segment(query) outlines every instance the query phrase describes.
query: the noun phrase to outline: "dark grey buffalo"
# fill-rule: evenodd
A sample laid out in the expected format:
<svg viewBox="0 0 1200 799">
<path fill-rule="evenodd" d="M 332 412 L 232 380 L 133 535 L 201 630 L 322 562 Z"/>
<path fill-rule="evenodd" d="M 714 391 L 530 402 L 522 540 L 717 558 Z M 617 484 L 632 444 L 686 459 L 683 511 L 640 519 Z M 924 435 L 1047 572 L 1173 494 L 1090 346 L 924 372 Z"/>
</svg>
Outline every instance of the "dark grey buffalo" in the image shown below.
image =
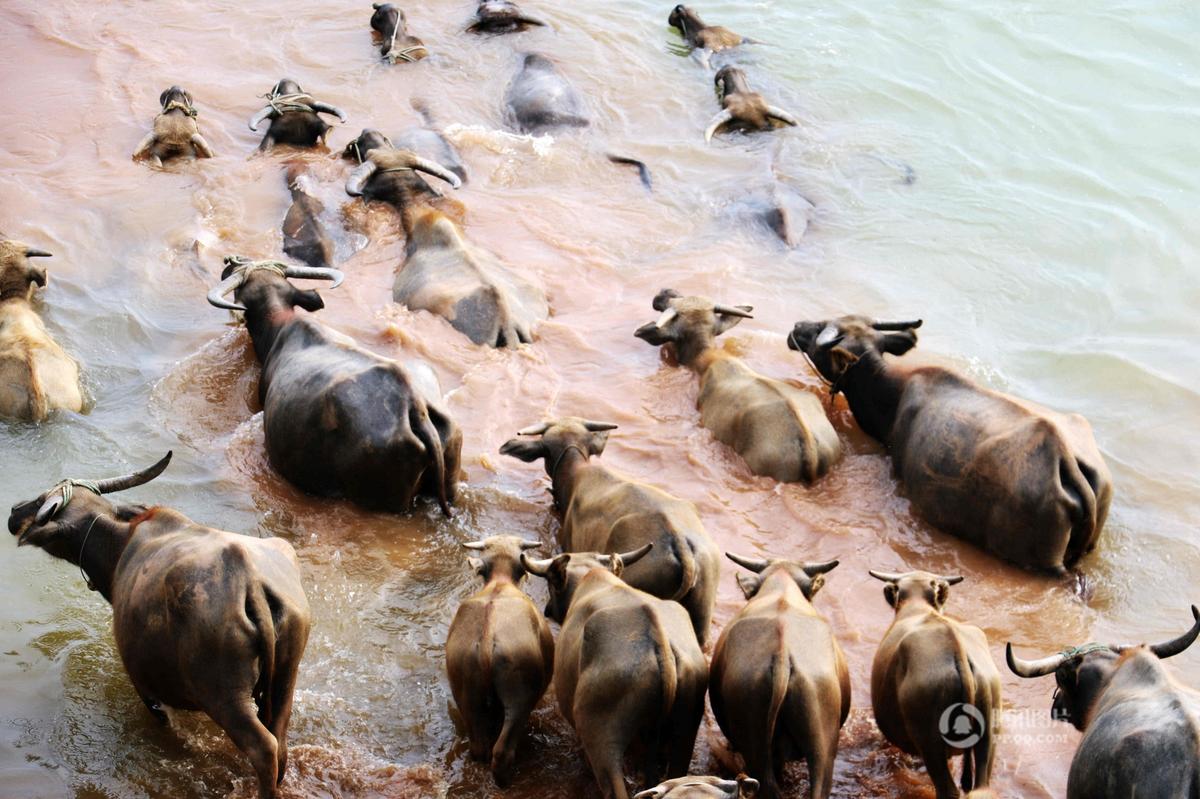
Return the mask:
<svg viewBox="0 0 1200 799">
<path fill-rule="evenodd" d="M 346 121 L 346 114 L 336 106 L 316 100 L 294 81 L 286 78 L 281 80 L 264 96 L 268 103 L 248 121 L 250 129 L 255 132 L 263 121 L 270 120 L 270 125 L 259 147 L 260 150 L 269 150 L 276 144 L 311 147 L 324 142 L 331 127 L 318 115 L 323 113 L 336 116 L 342 123 Z"/>
</svg>

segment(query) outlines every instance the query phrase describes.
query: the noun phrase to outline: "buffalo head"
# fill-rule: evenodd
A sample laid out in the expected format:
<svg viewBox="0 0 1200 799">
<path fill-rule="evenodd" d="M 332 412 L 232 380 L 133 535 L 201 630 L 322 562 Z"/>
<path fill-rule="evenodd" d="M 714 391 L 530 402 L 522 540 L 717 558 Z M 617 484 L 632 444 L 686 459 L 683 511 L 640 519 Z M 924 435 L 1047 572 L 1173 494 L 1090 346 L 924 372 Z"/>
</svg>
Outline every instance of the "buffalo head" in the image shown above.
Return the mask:
<svg viewBox="0 0 1200 799">
<path fill-rule="evenodd" d="M 186 112 L 193 116 L 195 115 L 192 96 L 184 89 L 178 85 L 174 85 L 160 93 L 160 105 L 164 113 L 173 108 L 177 108 Z"/>
<path fill-rule="evenodd" d="M 634 332 L 635 336 L 655 346 L 672 345 L 681 364 L 691 365 L 701 353 L 711 347 L 715 337 L 725 332 L 746 318 L 752 318 L 752 306 L 745 305 L 733 306 L 718 304 L 707 298 L 698 296 L 683 296 L 673 289 L 664 289 L 657 294 L 651 306 L 662 313 L 657 321 L 643 325 Z"/>
<path fill-rule="evenodd" d="M 562 417 L 525 428 L 518 432 L 519 437 L 508 440 L 500 449 L 500 453 L 529 462 L 544 459 L 547 473 L 553 480 L 558 467 L 567 451 L 574 449 L 585 456 L 600 455 L 605 448 L 609 432 L 617 428 L 617 424 L 587 420 L 576 417 Z"/>
<path fill-rule="evenodd" d="M 942 610 L 948 598 L 949 587 L 964 581 L 962 576 L 945 577 L 922 571 L 912 571 L 905 573 L 892 573 L 872 570 L 868 572 L 872 577 L 885 582 L 884 596 L 889 605 L 898 611 L 906 603 L 914 600 L 926 603 L 938 612 Z"/>
<path fill-rule="evenodd" d="M 208 293 L 207 300 L 215 307 L 237 311 L 246 311 L 248 305 L 263 309 L 289 309 L 298 306 L 311 312 L 325 307 L 318 293 L 312 290 L 299 290 L 289 282 L 288 278 L 298 278 L 328 280 L 333 282 L 331 288 L 337 288 L 344 279 L 343 273 L 335 269 L 291 266 L 275 261 L 252 261 L 241 256 L 226 256 L 221 282 Z M 231 303 L 223 298 L 231 291 L 238 303 Z"/>
<path fill-rule="evenodd" d="M 1186 650 L 1200 635 L 1200 609 L 1192 605 L 1194 624 L 1187 632 L 1172 640 L 1156 645 L 1122 645 L 1091 643 L 1067 649 L 1053 655 L 1034 660 L 1023 660 L 1015 655 L 1011 642 L 1006 645 L 1006 660 L 1011 671 L 1021 677 L 1032 678 L 1055 673 L 1057 686 L 1052 706 L 1052 718 L 1069 722 L 1081 731 L 1086 729 L 1096 702 L 1104 691 L 1120 663 L 1121 654 L 1144 647 L 1160 659 L 1169 658 Z"/>
<path fill-rule="evenodd" d="M 727 780 L 711 776 L 687 776 L 668 780 L 653 788 L 637 793 L 632 799 L 751 799 L 757 795 L 759 785 L 758 781 L 740 773 L 736 780 Z"/>
<path fill-rule="evenodd" d="M 527 572 L 547 580 L 550 596 L 545 609 L 545 616 L 561 624 L 565 618 L 580 580 L 590 571 L 597 568 L 607 570 L 619 577 L 622 573 L 624 566 L 631 565 L 646 555 L 653 547 L 652 542 L 630 552 L 609 554 L 591 553 L 565 553 L 550 559 L 534 559 L 522 552 L 520 556 L 521 563 Z"/>
<path fill-rule="evenodd" d="M 14 297 L 31 298 L 35 286 L 44 287 L 47 281 L 47 270 L 43 267 L 35 266 L 29 262 L 28 258 L 51 257 L 51 253 L 30 246 L 21 242 L 9 239 L 0 234 L 0 299 L 8 299 Z"/>
<path fill-rule="evenodd" d="M 834 320 L 797 322 L 787 340 L 789 348 L 802 353 L 809 359 L 820 374 L 836 386 L 847 371 L 869 352 L 903 355 L 917 344 L 916 330 L 922 325 L 922 320 L 895 322 L 874 321 L 862 316 L 844 316 Z"/>
<path fill-rule="evenodd" d="M 526 573 L 521 563 L 521 555 L 523 551 L 540 547 L 540 542 L 526 540 L 517 536 L 497 535 L 480 540 L 464 543 L 463 548 L 479 553 L 478 557 L 472 556 L 468 558 L 468 565 L 487 582 L 495 572 L 503 569 L 514 582 L 520 582 Z"/>
<path fill-rule="evenodd" d="M 393 149 L 394 145 L 389 138 L 376 129 L 363 129 L 358 136 L 345 147 L 342 154 L 343 158 L 359 164 L 363 163 L 371 150 L 380 148 Z"/>
<path fill-rule="evenodd" d="M 838 560 L 816 563 L 805 563 L 783 559 L 755 559 L 742 556 L 726 551 L 726 556 L 735 563 L 751 571 L 754 575 L 736 574 L 737 582 L 747 600 L 755 596 L 769 575 L 780 572 L 786 573 L 800 588 L 806 599 L 811 600 L 824 584 L 824 575 L 838 566 Z"/>
</svg>

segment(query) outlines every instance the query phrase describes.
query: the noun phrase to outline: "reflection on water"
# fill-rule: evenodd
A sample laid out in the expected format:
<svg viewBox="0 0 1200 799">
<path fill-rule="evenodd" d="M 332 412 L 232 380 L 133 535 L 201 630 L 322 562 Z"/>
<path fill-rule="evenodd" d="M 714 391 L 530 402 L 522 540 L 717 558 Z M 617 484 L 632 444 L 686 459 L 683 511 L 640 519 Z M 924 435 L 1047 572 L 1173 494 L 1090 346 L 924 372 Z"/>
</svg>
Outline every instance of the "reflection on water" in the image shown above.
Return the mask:
<svg viewBox="0 0 1200 799">
<path fill-rule="evenodd" d="M 717 544 L 746 554 L 842 560 L 817 599 L 849 657 L 856 708 L 842 735 L 834 793 L 862 797 L 931 797 L 920 763 L 885 745 L 869 717 L 869 663 L 891 613 L 866 569 L 917 566 L 968 577 L 952 590 L 948 611 L 983 626 L 999 663 L 1008 639 L 1037 655 L 1089 639 L 1166 639 L 1187 624 L 1197 550 L 1200 388 L 1195 356 L 1198 236 L 1186 211 L 1200 205 L 1190 153 L 1198 62 L 1178 6 L 1118 15 L 1067 2 L 1048 12 L 1001 3 L 863 10 L 855 4 L 707 3 L 703 16 L 767 43 L 732 54 L 758 90 L 800 116 L 801 127 L 765 136 L 723 136 L 706 147 L 701 132 L 717 107 L 709 72 L 669 52 L 668 6 L 646 0 L 605 0 L 576 7 L 525 3 L 551 25 L 511 37 L 462 36 L 473 4 L 450 0 L 407 5 L 409 28 L 433 53 L 418 64 L 380 64 L 363 8 L 332 11 L 325 2 L 124 5 L 13 0 L 0 11 L 8 125 L 0 145 L 0 230 L 54 252 L 42 310 L 54 335 L 81 363 L 92 410 L 39 426 L 0 424 L 1 501 L 29 499 L 63 476 L 95 477 L 147 464 L 174 447 L 172 469 L 130 498 L 172 505 L 209 525 L 292 541 L 301 557 L 315 621 L 297 692 L 285 797 L 492 797 L 490 777 L 455 732 L 440 651 L 454 608 L 476 585 L 457 543 L 501 532 L 556 539 L 543 471 L 496 454 L 514 431 L 547 415 L 576 414 L 618 423 L 602 462 L 694 501 Z M 818 392 L 823 388 L 782 337 L 795 320 L 851 312 L 927 320 L 915 358 L 950 363 L 989 385 L 1089 417 L 1114 474 L 1116 499 L 1100 549 L 1084 561 L 1088 591 L 1017 572 L 926 527 L 898 491 L 882 449 L 857 430 L 841 399 L 829 407 L 848 457 L 813 488 L 759 479 L 697 424 L 695 377 L 631 336 L 663 286 L 757 307 L 722 343 L 761 372 Z M 263 451 L 256 364 L 245 333 L 202 300 L 227 253 L 277 258 L 290 164 L 307 171 L 347 278 L 319 318 L 383 355 L 429 362 L 464 433 L 465 491 L 451 521 L 425 503 L 409 518 L 377 515 L 301 495 L 270 470 Z M 7 796 L 253 796 L 248 764 L 206 718 L 180 712 L 162 729 L 144 711 L 121 669 L 109 632 L 110 611 L 68 568 L 33 550 L 0 559 L 6 601 L 0 605 L 0 760 Z M 466 235 L 545 288 L 552 310 L 534 345 L 514 352 L 473 347 L 441 318 L 391 305 L 391 281 L 404 248 L 395 213 L 347 199 L 340 148 L 364 126 L 394 134 L 421 121 L 411 101 L 425 100 L 468 164 Z M 1061 796 L 1077 733 L 1047 720 L 1052 685 L 1005 676 L 1005 705 L 1022 714 L 999 745 L 996 784 L 1004 796 Z M 526 50 L 550 55 L 587 97 L 593 128 L 537 141 L 505 134 L 500 98 Z M 330 152 L 253 154 L 259 138 L 244 127 L 265 89 L 285 74 L 350 115 L 330 133 Z M 526 799 L 599 795 L 551 696 L 536 713 L 510 796 Z M 192 92 L 215 159 L 152 170 L 128 158 L 156 114 L 158 92 L 176 81 Z M 814 205 L 807 232 L 792 251 L 743 219 L 746 201 L 769 188 L 774 175 Z M 655 176 L 654 193 L 604 157 L 610 151 L 646 160 Z M 723 625 L 742 604 L 730 567 L 723 572 L 715 623 Z M 708 719 L 692 766 L 715 770 L 722 743 Z M 1172 661 L 1173 672 L 1196 684 L 1200 656 L 1192 651 Z M 807 778 L 796 767 L 789 795 L 799 795 Z"/>
</svg>

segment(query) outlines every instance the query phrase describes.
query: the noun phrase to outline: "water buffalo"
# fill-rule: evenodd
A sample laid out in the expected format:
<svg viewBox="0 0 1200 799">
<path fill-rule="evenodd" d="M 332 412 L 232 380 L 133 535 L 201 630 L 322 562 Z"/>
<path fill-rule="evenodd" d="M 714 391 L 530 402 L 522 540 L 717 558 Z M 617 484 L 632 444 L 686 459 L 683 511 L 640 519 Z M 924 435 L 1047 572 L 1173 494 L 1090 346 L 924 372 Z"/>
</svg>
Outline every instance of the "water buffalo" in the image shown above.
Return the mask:
<svg viewBox="0 0 1200 799">
<path fill-rule="evenodd" d="M 168 721 L 162 707 L 204 711 L 251 761 L 257 775 L 260 798 L 275 797 L 287 765 L 287 735 L 298 668 L 308 637 L 311 616 L 294 550 L 284 539 L 247 537 L 199 525 L 173 509 L 112 503 L 102 496 L 147 483 L 167 468 L 170 453 L 152 467 L 128 476 L 98 481 L 65 480 L 35 499 L 14 505 L 7 525 L 20 546 L 31 545 L 78 566 L 88 584 L 113 605 L 113 635 L 125 669 L 140 698 L 160 722 Z"/>
<path fill-rule="evenodd" d="M 405 232 L 411 234 L 415 218 L 426 211 L 430 204 L 442 198 L 417 172 L 421 172 L 438 177 L 458 189 L 462 184 L 458 176 L 441 165 L 407 150 L 395 149 L 389 140 L 378 131 L 366 128 L 345 150 L 343 157 L 356 160 L 359 164 L 348 177 L 345 189 L 348 194 L 391 204 L 400 211 Z M 456 209 L 461 217 L 461 205 Z"/>
<path fill-rule="evenodd" d="M 370 22 L 370 27 L 382 36 L 381 55 L 392 64 L 398 61 L 413 62 L 423 59 L 429 54 L 421 39 L 407 33 L 407 22 L 405 12 L 391 3 L 373 3 L 373 12 Z"/>
<path fill-rule="evenodd" d="M 845 658 L 825 619 L 815 611 L 810 600 L 824 584 L 824 574 L 836 567 L 839 561 L 809 564 L 785 560 L 757 560 L 726 553 L 731 560 L 755 573 L 755 577 L 739 574 L 738 581 L 748 602 L 722 632 L 714 651 L 710 677 L 710 697 L 717 722 L 733 748 L 744 756 L 747 772 L 759 780 L 763 799 L 777 799 L 781 795 L 776 775 L 782 775 L 786 759 L 804 759 L 808 762 L 811 799 L 823 799 L 830 795 L 839 733 L 848 716 L 851 698 L 849 676 Z"/>
<path fill-rule="evenodd" d="M 486 582 L 482 589 L 460 605 L 451 624 L 446 644 L 446 664 L 451 690 L 467 728 L 473 758 L 489 761 L 497 784 L 505 788 L 511 781 L 518 739 L 523 732 L 531 713 L 549 685 L 553 669 L 554 643 L 548 624 L 519 586 L 526 573 L 520 561 L 521 552 L 541 545 L 512 536 L 495 536 L 463 545 L 481 554 L 468 560 L 471 566 Z"/>
<path fill-rule="evenodd" d="M 31 265 L 29 258 L 50 257 L 50 253 L 0 235 L 0 417 L 37 422 L 44 421 L 56 408 L 79 412 L 83 405 L 78 365 L 52 338 L 32 304 L 34 286 L 43 287 L 47 284 L 47 269 Z"/>
<path fill-rule="evenodd" d="M 955 799 L 959 794 L 950 771 L 948 757 L 963 754 L 961 781 L 963 792 L 989 785 L 994 758 L 994 720 L 1001 707 L 1001 684 L 984 632 L 977 627 L 954 620 L 942 613 L 950 586 L 961 582 L 963 577 L 942 577 L 925 572 L 889 573 L 870 570 L 870 575 L 885 582 L 884 597 L 895 610 L 895 617 L 878 648 L 872 665 L 871 682 L 872 707 L 879 729 L 889 741 L 907 753 L 921 756 L 939 799 Z"/>
<path fill-rule="evenodd" d="M 521 68 L 509 86 L 506 97 L 506 105 L 520 131 L 535 134 L 559 127 L 585 127 L 590 124 L 582 95 L 565 77 L 551 60 L 539 54 L 533 53 L 525 55 Z"/>
<path fill-rule="evenodd" d="M 162 92 L 160 98 L 161 111 L 154 119 L 153 130 L 144 137 L 132 155 L 135 160 L 149 158 L 157 166 L 162 166 L 162 161 L 178 156 L 192 154 L 198 158 L 211 158 L 215 154 L 199 131 L 196 120 L 197 114 L 190 94 L 180 86 L 175 85 Z"/>
<path fill-rule="evenodd" d="M 551 594 L 545 613 L 562 625 L 555 652 L 554 687 L 561 713 L 578 733 L 604 799 L 628 799 L 622 759 L 633 744 L 640 746 L 646 783 L 658 782 L 665 759 L 668 778 L 686 774 L 704 709 L 708 667 L 685 610 L 675 602 L 662 600 L 631 587 L 620 579 L 624 564 L 632 564 L 653 548 L 648 544 L 633 552 L 620 554 L 570 553 L 546 560 L 533 560 L 524 552 L 520 559 L 528 572 L 546 578 Z"/>
<path fill-rule="evenodd" d="M 1200 795 L 1200 695 L 1176 683 L 1160 661 L 1185 651 L 1200 634 L 1200 610 L 1192 606 L 1194 623 L 1190 631 L 1171 641 L 1151 646 L 1092 644 L 1071 648 L 1042 659 L 1026 661 L 1014 656 L 1011 643 L 1007 646 L 1007 662 L 1012 672 L 1027 679 L 1055 673 L 1057 684 L 1052 711 L 1054 718 L 1072 723 L 1084 735 L 1073 758 L 1068 777 L 1067 799 L 1154 797 L 1192 799 Z"/>
<path fill-rule="evenodd" d="M 522 31 L 532 26 L 546 26 L 544 22 L 523 13 L 517 5 L 509 0 L 481 0 L 477 9 L 473 23 L 466 29 L 470 33 L 491 33 L 498 34 Z"/>
<path fill-rule="evenodd" d="M 831 383 L 831 393 L 843 392 L 861 429 L 887 446 L 895 470 L 913 504 L 932 525 L 1027 568 L 1060 573 L 1094 548 L 1108 511 L 1112 495 L 1111 476 L 1084 417 L 1062 414 L 1024 400 L 984 388 L 951 370 L 940 366 L 908 367 L 884 360 L 883 354 L 902 355 L 915 346 L 921 321 L 882 323 L 859 316 L 846 316 L 831 321 L 798 322 L 788 338 L 789 348 L 805 353 L 820 374 Z"/>
<path fill-rule="evenodd" d="M 419 156 L 438 164 L 458 176 L 464 186 L 468 181 L 467 170 L 457 149 L 448 141 L 439 128 L 428 104 L 420 99 L 413 99 L 410 104 L 421 115 L 423 124 L 408 127 L 392 138 L 389 142 L 398 149 L 408 150 Z"/>
<path fill-rule="evenodd" d="M 476 343 L 496 347 L 515 346 L 532 341 L 533 327 L 548 315 L 549 310 L 543 291 L 515 274 L 495 256 L 467 242 L 455 222 L 439 211 L 428 209 L 410 219 L 404 264 L 397 273 L 393 289 L 393 300 L 415 310 L 425 310 L 444 316 L 453 327 Z"/>
<path fill-rule="evenodd" d="M 500 452 L 530 462 L 542 459 L 551 481 L 555 507 L 563 514 L 558 543 L 565 552 L 598 551 L 608 553 L 632 550 L 651 542 L 655 545 L 650 554 L 626 568 L 622 575 L 627 584 L 661 598 L 677 601 L 687 610 L 700 645 L 705 644 L 716 597 L 720 570 L 719 551 L 703 527 L 694 505 L 648 484 L 632 480 L 588 459 L 603 452 L 609 433 L 617 425 L 567 417 L 521 430 L 519 434 L 528 438 L 515 438 L 502 445 Z"/>
<path fill-rule="evenodd" d="M 310 178 L 297 167 L 289 167 L 287 174 L 288 186 L 293 200 L 282 224 L 283 242 L 283 251 L 290 256 L 317 268 L 331 268 L 334 260 L 334 246 L 320 218 L 325 206 L 315 197 L 307 192 L 307 188 Z"/>
<path fill-rule="evenodd" d="M 335 288 L 343 278 L 337 270 L 287 266 L 273 261 L 252 261 L 232 255 L 226 258 L 221 282 L 208 293 L 208 301 L 216 307 L 242 312 L 262 370 L 259 386 L 266 446 L 271 463 L 285 478 L 311 494 L 345 497 L 367 508 L 398 512 L 410 510 L 416 494 L 435 497 L 446 516 L 455 497 L 462 439 L 461 431 L 432 397 L 423 396 L 403 365 L 359 347 L 350 339 L 293 310 L 297 306 L 311 312 L 325 307 L 317 291 L 296 289 L 287 278 L 331 279 Z M 222 298 L 233 291 L 236 304 Z"/>
<path fill-rule="evenodd" d="M 736 780 L 727 780 L 709 776 L 687 776 L 666 781 L 655 787 L 638 793 L 632 799 L 752 799 L 757 796 L 758 782 L 742 773 Z"/>
<path fill-rule="evenodd" d="M 248 121 L 250 129 L 255 132 L 264 120 L 270 120 L 270 125 L 259 147 L 260 150 L 268 150 L 276 144 L 284 144 L 302 147 L 312 147 L 319 143 L 324 144 L 326 136 L 331 127 L 319 117 L 320 112 L 336 116 L 344 124 L 346 116 L 342 110 L 333 105 L 315 100 L 294 81 L 286 78 L 281 80 L 264 97 L 268 103 Z"/>
<path fill-rule="evenodd" d="M 754 41 L 721 26 L 710 26 L 705 24 L 694 10 L 687 6 L 680 4 L 674 7 L 668 16 L 668 24 L 679 30 L 683 38 L 692 48 L 716 52 Z"/>
<path fill-rule="evenodd" d="M 714 134 L 723 128 L 729 127 L 744 130 L 762 131 L 771 129 L 777 125 L 794 126 L 798 124 L 794 117 L 777 106 L 768 104 L 760 93 L 751 91 L 744 72 L 737 67 L 725 66 L 716 73 L 714 81 L 723 108 L 711 121 L 704 134 L 706 142 L 710 142 Z"/>
<path fill-rule="evenodd" d="M 702 425 L 711 430 L 717 439 L 738 451 L 753 473 L 786 482 L 813 482 L 841 458 L 841 444 L 818 399 L 813 394 L 756 373 L 737 358 L 714 346 L 714 338 L 747 318 L 752 318 L 750 306 L 724 306 L 702 297 L 684 297 L 670 288 L 657 294 L 651 306 L 662 313 L 658 321 L 641 326 L 634 335 L 655 346 L 671 344 L 679 363 L 694 370 L 700 378 L 700 392 L 697 400 Z"/>
</svg>

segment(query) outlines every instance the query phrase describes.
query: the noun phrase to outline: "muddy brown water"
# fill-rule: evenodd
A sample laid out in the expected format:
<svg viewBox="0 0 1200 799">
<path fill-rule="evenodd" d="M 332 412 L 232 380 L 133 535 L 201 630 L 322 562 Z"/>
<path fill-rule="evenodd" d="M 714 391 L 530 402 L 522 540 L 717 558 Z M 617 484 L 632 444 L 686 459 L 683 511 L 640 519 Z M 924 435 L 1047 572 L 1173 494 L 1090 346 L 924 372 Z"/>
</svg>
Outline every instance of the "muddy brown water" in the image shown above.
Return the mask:
<svg viewBox="0 0 1200 799">
<path fill-rule="evenodd" d="M 177 452 L 168 473 L 130 498 L 175 506 L 205 524 L 290 540 L 299 551 L 315 621 L 297 692 L 284 797 L 598 797 L 576 741 L 548 697 L 535 716 L 512 789 L 498 793 L 454 729 L 440 648 L 456 604 L 476 587 L 458 543 L 496 532 L 554 539 L 557 529 L 542 470 L 496 454 L 517 429 L 549 415 L 572 414 L 618 422 L 602 462 L 693 501 L 720 546 L 746 554 L 842 560 L 817 600 L 850 659 L 855 710 L 841 737 L 835 796 L 932 797 L 920 763 L 885 744 L 871 721 L 868 688 L 871 657 L 891 615 L 867 569 L 918 567 L 968 578 L 952 590 L 948 611 L 985 629 L 999 665 L 1008 639 L 1032 656 L 1091 639 L 1152 641 L 1185 629 L 1197 571 L 1197 413 L 1195 236 L 1181 210 L 1197 207 L 1196 181 L 1177 171 L 1192 125 L 1177 99 L 1195 88 L 1196 56 L 1167 8 L 1122 25 L 1079 4 L 1049 14 L 919 3 L 907 12 L 866 11 L 840 2 L 815 10 L 782 0 L 705 6 L 704 15 L 771 43 L 738 56 L 756 85 L 803 116 L 801 128 L 767 137 L 731 137 L 705 147 L 700 133 L 716 108 L 708 72 L 668 51 L 667 6 L 642 0 L 610 0 L 571 8 L 527 2 L 551 26 L 514 37 L 476 38 L 461 34 L 473 4 L 449 0 L 406 5 L 411 29 L 435 54 L 417 65 L 382 65 L 368 31 L 369 4 L 12 2 L 0 8 L 0 59 L 6 124 L 0 142 L 0 230 L 55 252 L 40 306 L 54 335 L 82 363 L 90 409 L 36 426 L 0 423 L 0 486 L 8 503 L 33 497 L 63 476 L 105 476 Z M 758 478 L 698 424 L 696 379 L 632 336 L 663 286 L 757 308 L 722 344 L 761 371 L 821 393 L 821 385 L 783 339 L 794 320 L 850 312 L 927 320 L 916 358 L 951 364 L 990 385 L 1090 417 L 1113 472 L 1117 498 L 1099 548 L 1066 583 L 1023 574 L 931 529 L 910 511 L 880 446 L 860 433 L 841 400 L 829 406 L 848 453 L 830 475 L 811 488 Z M 383 354 L 430 365 L 464 434 L 465 486 L 453 521 L 424 504 L 410 518 L 375 514 L 297 493 L 266 465 L 256 395 L 257 367 L 245 332 L 203 301 L 226 253 L 279 257 L 287 162 L 302 162 L 317 187 L 347 283 L 325 296 L 321 320 Z M 177 712 L 168 729 L 157 727 L 131 689 L 112 644 L 109 609 L 68 565 L 15 546 L 0 563 L 0 793 L 6 796 L 176 797 L 253 796 L 249 765 L 205 717 Z M 393 212 L 352 202 L 341 190 L 348 167 L 334 156 L 362 126 L 395 132 L 420 121 L 410 102 L 419 97 L 451 131 L 469 169 L 466 234 L 546 289 L 553 311 L 531 346 L 510 352 L 474 347 L 439 318 L 392 306 L 389 288 L 404 245 Z M 1003 669 L 1006 712 L 994 783 L 1003 796 L 1061 797 L 1077 733 L 1048 719 L 1051 680 L 1019 681 Z M 595 123 L 541 148 L 505 138 L 501 96 L 524 51 L 551 55 L 586 95 Z M 330 136 L 331 152 L 252 154 L 259 138 L 244 123 L 283 75 L 350 115 Z M 177 81 L 192 92 L 216 158 L 155 171 L 128 158 L 156 114 L 158 92 Z M 771 165 L 817 205 L 811 230 L 792 252 L 739 221 L 738 197 L 766 184 Z M 607 150 L 644 158 L 655 172 L 655 193 L 603 158 Z M 731 563 L 723 570 L 714 633 L 742 606 Z M 694 771 L 713 770 L 719 734 L 707 718 L 695 753 Z M 1200 655 L 1189 651 L 1170 665 L 1183 682 L 1196 683 Z M 1119 122 L 1129 108 L 1146 123 L 1135 131 Z M 797 768 L 787 795 L 801 796 L 805 777 Z"/>
</svg>

